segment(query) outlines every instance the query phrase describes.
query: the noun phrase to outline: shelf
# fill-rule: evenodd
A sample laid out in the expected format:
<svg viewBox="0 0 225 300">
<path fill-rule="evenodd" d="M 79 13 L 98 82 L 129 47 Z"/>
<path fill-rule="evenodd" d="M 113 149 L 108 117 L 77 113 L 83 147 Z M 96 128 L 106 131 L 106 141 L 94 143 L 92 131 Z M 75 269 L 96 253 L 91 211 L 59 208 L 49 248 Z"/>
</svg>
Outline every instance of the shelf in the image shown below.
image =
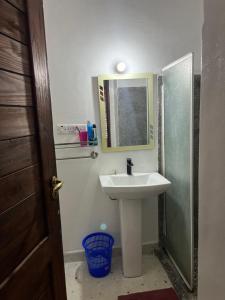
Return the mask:
<svg viewBox="0 0 225 300">
<path fill-rule="evenodd" d="M 68 143 L 57 143 L 56 142 L 55 147 L 57 147 L 57 149 L 63 149 L 72 148 L 70 149 L 75 148 L 90 148 L 98 146 L 99 145 L 88 145 L 90 144 L 85 145 L 81 145 L 80 142 L 72 142 Z M 60 147 L 63 146 L 65 147 Z"/>
</svg>

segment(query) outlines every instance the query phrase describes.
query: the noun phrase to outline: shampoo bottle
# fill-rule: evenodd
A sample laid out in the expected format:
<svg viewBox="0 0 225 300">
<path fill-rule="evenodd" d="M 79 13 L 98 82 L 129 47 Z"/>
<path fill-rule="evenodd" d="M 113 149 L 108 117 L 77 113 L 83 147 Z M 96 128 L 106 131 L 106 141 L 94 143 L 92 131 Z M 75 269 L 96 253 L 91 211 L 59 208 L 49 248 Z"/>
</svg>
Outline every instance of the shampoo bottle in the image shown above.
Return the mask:
<svg viewBox="0 0 225 300">
<path fill-rule="evenodd" d="M 87 123 L 88 140 L 89 145 L 92 145 L 93 135 L 93 125 L 89 120 Z"/>
</svg>

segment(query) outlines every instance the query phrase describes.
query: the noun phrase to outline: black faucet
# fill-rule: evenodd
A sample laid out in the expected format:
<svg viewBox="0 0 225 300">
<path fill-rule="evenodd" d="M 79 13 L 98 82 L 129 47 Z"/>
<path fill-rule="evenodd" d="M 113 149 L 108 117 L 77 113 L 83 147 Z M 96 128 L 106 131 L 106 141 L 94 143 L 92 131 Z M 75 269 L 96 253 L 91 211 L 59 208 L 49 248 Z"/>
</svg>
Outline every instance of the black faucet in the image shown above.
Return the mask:
<svg viewBox="0 0 225 300">
<path fill-rule="evenodd" d="M 131 158 L 127 158 L 127 175 L 132 175 L 132 166 L 134 166 L 133 162 L 132 164 L 132 159 Z"/>
</svg>

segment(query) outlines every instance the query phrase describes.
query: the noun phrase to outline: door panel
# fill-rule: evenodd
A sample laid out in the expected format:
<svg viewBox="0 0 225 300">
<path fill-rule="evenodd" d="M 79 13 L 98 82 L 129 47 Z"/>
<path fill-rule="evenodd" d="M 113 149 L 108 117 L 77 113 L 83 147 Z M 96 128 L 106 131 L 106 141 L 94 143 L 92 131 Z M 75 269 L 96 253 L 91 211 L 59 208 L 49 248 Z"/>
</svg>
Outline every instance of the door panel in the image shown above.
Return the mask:
<svg viewBox="0 0 225 300">
<path fill-rule="evenodd" d="M 37 145 L 35 137 L 28 137 L 30 136 L 21 138 L 2 141 L 0 143 L 0 176 L 4 176 L 16 171 L 33 165 L 38 163 L 38 152 Z"/>
<path fill-rule="evenodd" d="M 29 51 L 28 46 L 24 45 L 21 43 L 13 40 L 8 37 L 1 34 L 0 37 L 0 68 L 10 71 L 22 74 L 23 75 L 30 75 L 31 73 L 30 65 L 29 60 Z"/>
<path fill-rule="evenodd" d="M 0 140 L 2 140 L 20 137 L 34 135 L 35 131 L 34 122 L 34 112 L 33 108 L 29 107 L 28 108 L 22 107 L 8 107 L 4 106 L 6 107 L 0 107 L 0 128 L 2 129 L 0 132 Z"/>
<path fill-rule="evenodd" d="M 0 220 L 0 234 L 1 238 L 0 243 L 0 263 L 1 267 L 0 282 L 13 271 L 13 270 L 30 252 L 35 246 L 41 242 L 43 238 L 47 236 L 47 234 L 44 216 L 44 210 L 40 195 L 35 194 L 27 198 L 23 201 L 14 207 L 13 207 L 1 215 Z"/>
<path fill-rule="evenodd" d="M 48 77 L 42 0 L 30 0 L 24 1 L 20 0 L 0 0 L 0 237 L 0 299 L 9 300 L 19 299 L 24 300 L 65 300 L 66 296 L 59 203 L 58 198 L 53 200 L 51 181 L 52 177 L 56 175 L 56 168 L 51 111 L 51 104 Z"/>
<path fill-rule="evenodd" d="M 0 214 L 15 205 L 39 191 L 41 185 L 40 170 L 38 165 L 35 165 L 11 174 L 0 178 Z"/>
<path fill-rule="evenodd" d="M 47 288 L 51 288 L 51 273 L 52 275 L 51 266 L 51 259 L 49 251 L 49 242 L 46 237 L 37 247 L 36 246 L 27 258 L 14 270 L 14 274 L 9 279 L 9 280 L 2 283 L 0 291 L 0 299 L 8 300 L 12 300 L 16 299 L 20 300 L 33 300 L 40 299 L 44 292 Z M 56 299 L 55 294 L 53 299 Z"/>
<path fill-rule="evenodd" d="M 12 38 L 21 42 L 26 43 L 28 42 L 28 31 L 26 28 L 26 16 L 20 11 L 16 8 L 11 5 L 4 0 L 0 0 L 0 31 L 6 35 Z"/>
<path fill-rule="evenodd" d="M 4 71 L 0 70 L 0 87 L 1 85 L 0 94 L 0 105 L 5 105 L 12 106 L 10 105 L 23 106 L 33 106 L 32 95 L 31 78 Z"/>
<path fill-rule="evenodd" d="M 163 69 L 164 110 L 164 170 L 165 177 L 172 182 L 171 188 L 165 193 L 165 245 L 166 249 L 181 275 L 189 288 L 192 289 L 193 285 L 193 271 L 194 251 L 193 236 L 194 238 L 193 225 L 193 131 L 193 55 L 189 54 Z"/>
<path fill-rule="evenodd" d="M 11 3 L 11 4 L 20 10 L 24 12 L 26 11 L 26 5 L 25 0 L 8 0 L 7 2 Z"/>
</svg>

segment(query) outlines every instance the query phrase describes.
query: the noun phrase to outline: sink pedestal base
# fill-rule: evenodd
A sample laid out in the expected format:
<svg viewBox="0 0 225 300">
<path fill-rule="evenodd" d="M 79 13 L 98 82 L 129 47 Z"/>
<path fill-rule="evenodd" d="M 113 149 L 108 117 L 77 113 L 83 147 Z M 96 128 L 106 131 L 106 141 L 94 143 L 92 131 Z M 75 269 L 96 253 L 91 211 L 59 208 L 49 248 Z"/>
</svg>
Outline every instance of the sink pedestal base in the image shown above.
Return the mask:
<svg viewBox="0 0 225 300">
<path fill-rule="evenodd" d="M 120 213 L 121 234 L 122 252 L 122 256 L 123 272 L 125 277 L 138 277 L 142 275 L 142 200 L 131 200 L 119 199 Z"/>
</svg>

